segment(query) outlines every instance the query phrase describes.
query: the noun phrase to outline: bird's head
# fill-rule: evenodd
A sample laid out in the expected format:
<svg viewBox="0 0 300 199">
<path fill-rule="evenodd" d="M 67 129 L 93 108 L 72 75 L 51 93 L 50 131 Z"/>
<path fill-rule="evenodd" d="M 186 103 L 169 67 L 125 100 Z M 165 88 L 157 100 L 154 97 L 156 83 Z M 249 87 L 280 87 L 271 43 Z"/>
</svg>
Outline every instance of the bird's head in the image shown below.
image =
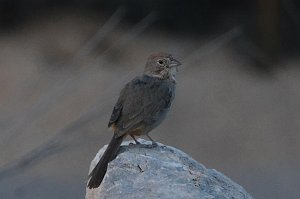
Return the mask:
<svg viewBox="0 0 300 199">
<path fill-rule="evenodd" d="M 176 73 L 178 70 L 178 66 L 182 65 L 181 64 L 180 62 L 173 58 L 171 54 L 163 53 L 156 53 L 158 54 L 154 54 L 150 55 L 148 59 L 144 70 L 144 74 L 151 77 L 156 77 L 162 79 L 175 78 Z"/>
</svg>

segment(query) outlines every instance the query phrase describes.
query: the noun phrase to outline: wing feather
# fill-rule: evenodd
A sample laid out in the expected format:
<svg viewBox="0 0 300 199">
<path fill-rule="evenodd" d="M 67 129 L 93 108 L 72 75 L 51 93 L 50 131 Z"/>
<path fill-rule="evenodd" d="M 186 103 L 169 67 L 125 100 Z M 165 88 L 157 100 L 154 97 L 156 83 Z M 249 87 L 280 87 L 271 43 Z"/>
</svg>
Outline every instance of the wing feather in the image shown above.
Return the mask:
<svg viewBox="0 0 300 199">
<path fill-rule="evenodd" d="M 118 135 L 121 136 L 129 130 L 142 122 L 155 120 L 159 119 L 159 114 L 166 109 L 168 109 L 174 97 L 174 93 L 172 89 L 168 83 L 161 82 L 147 79 L 146 80 L 139 76 L 127 84 L 121 92 L 118 100 L 114 108 L 109 122 L 110 127 L 113 123 L 117 126 L 119 130 Z"/>
</svg>

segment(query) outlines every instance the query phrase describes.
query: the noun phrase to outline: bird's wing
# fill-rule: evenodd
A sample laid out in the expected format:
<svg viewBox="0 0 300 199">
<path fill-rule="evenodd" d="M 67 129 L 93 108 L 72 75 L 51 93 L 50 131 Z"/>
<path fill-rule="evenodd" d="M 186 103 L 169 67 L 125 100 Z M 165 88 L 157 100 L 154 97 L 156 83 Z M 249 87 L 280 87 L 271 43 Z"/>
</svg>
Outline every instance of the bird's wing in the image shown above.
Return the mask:
<svg viewBox="0 0 300 199">
<path fill-rule="evenodd" d="M 111 118 L 109 122 L 109 126 L 116 124 L 120 131 L 117 135 L 121 135 L 135 126 L 146 119 L 151 119 L 155 120 L 159 113 L 161 111 L 169 107 L 174 96 L 171 88 L 158 82 L 145 81 L 142 77 L 138 77 L 140 78 L 136 78 L 127 84 L 121 92 L 119 99 L 114 108 Z"/>
<path fill-rule="evenodd" d="M 132 120 L 139 114 L 140 114 L 140 110 L 141 106 L 140 107 L 142 93 L 140 92 L 143 90 L 141 84 L 143 83 L 140 77 L 137 77 L 125 85 L 121 92 L 118 100 L 114 107 L 111 117 L 109 121 L 108 126 L 109 127 L 113 124 L 117 124 L 124 123 L 123 127 L 121 128 L 126 128 L 128 127 L 127 123 Z M 120 127 L 120 125 L 117 126 Z"/>
<path fill-rule="evenodd" d="M 119 118 L 121 114 L 122 108 L 123 108 L 122 103 L 120 100 L 118 100 L 113 109 L 113 111 L 110 118 L 108 125 L 109 128 L 110 126 L 111 128 L 112 124 L 116 123 L 116 122 Z"/>
</svg>

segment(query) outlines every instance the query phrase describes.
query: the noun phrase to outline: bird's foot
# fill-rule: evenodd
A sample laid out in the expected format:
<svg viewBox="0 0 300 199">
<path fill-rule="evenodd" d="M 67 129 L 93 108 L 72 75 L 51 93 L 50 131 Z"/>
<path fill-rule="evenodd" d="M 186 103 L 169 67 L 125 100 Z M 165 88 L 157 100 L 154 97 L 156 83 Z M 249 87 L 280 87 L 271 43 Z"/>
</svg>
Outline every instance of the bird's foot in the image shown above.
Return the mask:
<svg viewBox="0 0 300 199">
<path fill-rule="evenodd" d="M 138 141 L 135 141 L 136 146 L 137 145 L 138 145 L 142 144 Z"/>
<path fill-rule="evenodd" d="M 158 146 L 158 144 L 154 141 L 153 140 L 151 145 L 153 148 Z"/>
<path fill-rule="evenodd" d="M 138 141 L 137 140 L 135 137 L 136 136 L 130 135 L 133 139 L 134 140 L 136 145 L 142 144 L 140 142 Z M 133 144 L 133 143 L 132 142 L 132 144 Z"/>
<path fill-rule="evenodd" d="M 135 145 L 140 145 L 142 144 L 138 141 L 135 141 L 135 143 L 131 142 L 129 144 L 130 146 Z"/>
</svg>

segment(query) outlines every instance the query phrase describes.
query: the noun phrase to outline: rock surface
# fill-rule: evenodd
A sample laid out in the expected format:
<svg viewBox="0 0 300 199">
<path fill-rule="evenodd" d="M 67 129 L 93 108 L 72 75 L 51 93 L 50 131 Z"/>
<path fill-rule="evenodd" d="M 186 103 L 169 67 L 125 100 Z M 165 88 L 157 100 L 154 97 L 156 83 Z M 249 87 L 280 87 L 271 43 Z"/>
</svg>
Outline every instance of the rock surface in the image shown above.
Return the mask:
<svg viewBox="0 0 300 199">
<path fill-rule="evenodd" d="M 158 146 L 152 147 L 151 142 L 140 139 L 141 145 L 129 144 L 133 142 L 123 142 L 120 152 L 116 158 L 109 163 L 107 172 L 99 188 L 95 189 L 86 189 L 86 199 L 102 199 L 106 198 L 119 199 L 128 198 L 132 199 L 137 198 L 160 198 L 165 199 L 188 198 L 213 199 L 251 199 L 252 197 L 240 186 L 219 172 L 213 169 L 209 169 L 197 162 L 189 156 L 178 149 L 158 143 Z M 94 168 L 107 146 L 99 150 L 90 167 L 90 171 Z"/>
</svg>

